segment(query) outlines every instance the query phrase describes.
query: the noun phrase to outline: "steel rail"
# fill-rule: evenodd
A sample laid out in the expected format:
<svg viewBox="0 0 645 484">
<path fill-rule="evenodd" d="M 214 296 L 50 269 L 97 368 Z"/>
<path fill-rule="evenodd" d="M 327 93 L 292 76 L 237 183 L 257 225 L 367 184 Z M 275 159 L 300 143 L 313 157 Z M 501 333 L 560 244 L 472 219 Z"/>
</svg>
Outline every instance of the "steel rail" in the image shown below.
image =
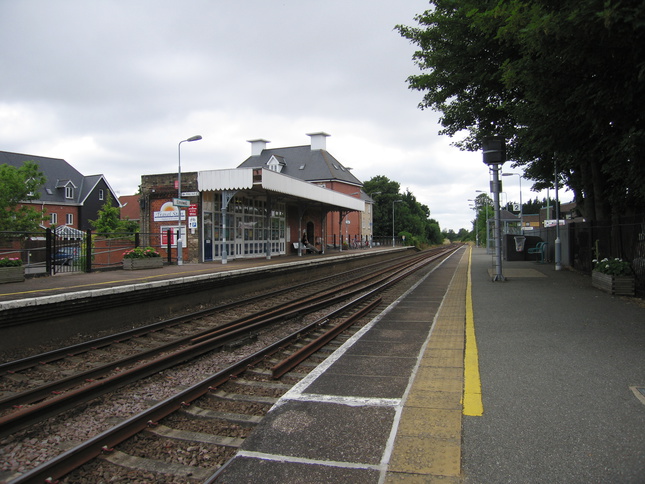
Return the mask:
<svg viewBox="0 0 645 484">
<path fill-rule="evenodd" d="M 301 300 L 297 305 L 292 302 L 284 304 L 279 312 L 273 309 L 264 312 L 264 317 L 253 316 L 245 318 L 245 322 L 235 321 L 223 325 L 218 331 L 209 333 L 203 337 L 193 338 L 189 347 L 176 349 L 171 353 L 156 358 L 114 375 L 91 382 L 80 388 L 16 411 L 0 418 L 0 436 L 4 436 L 69 409 L 82 403 L 168 368 L 213 350 L 251 330 L 314 311 L 346 299 L 357 293 L 375 286 L 392 277 L 391 275 L 376 280 L 364 287 L 357 287 L 340 295 L 332 291 Z M 45 389 L 39 388 L 33 392 L 40 398 Z M 141 355 L 135 355 L 127 359 L 141 359 Z M 400 274 L 404 269 L 398 268 L 394 274 Z M 176 341 L 169 344 L 176 347 Z M 58 382 L 54 382 L 51 386 L 55 386 Z M 107 366 L 115 367 L 114 363 Z"/>
<path fill-rule="evenodd" d="M 323 301 L 323 305 L 329 305 L 325 298 L 337 295 L 338 288 L 311 296 L 307 296 L 219 325 L 215 331 L 210 328 L 188 336 L 176 339 L 172 341 L 86 371 L 12 395 L 0 399 L 0 408 L 9 408 L 38 402 L 51 395 L 68 389 L 79 384 L 90 382 L 102 377 L 119 368 L 129 366 L 141 360 L 152 358 L 159 354 L 171 351 L 183 345 L 192 344 L 210 339 L 216 336 L 225 335 L 235 328 L 242 328 L 251 329 L 269 324 L 315 310 L 321 306 L 311 306 L 312 301 Z M 125 332 L 129 338 L 140 337 L 187 321 L 191 318 L 205 318 L 218 310 L 212 309 L 196 312 L 151 325 L 147 331 L 135 330 Z M 96 346 L 101 348 L 124 340 L 123 334 L 100 339 L 105 344 Z M 368 276 L 363 276 L 344 285 L 356 285 L 375 276 L 373 272 Z M 391 267 L 377 272 L 381 274 L 391 271 Z M 266 297 L 247 298 L 246 302 Z M 351 296 L 350 293 L 340 297 L 344 299 Z M 280 290 L 270 294 L 286 291 Z M 239 304 L 232 303 L 233 307 Z"/>
<path fill-rule="evenodd" d="M 206 317 L 219 312 L 248 304 L 256 301 L 273 297 L 285 293 L 292 292 L 291 288 L 280 289 L 234 302 L 228 303 L 179 316 L 92 340 L 19 359 L 11 361 L 0 363 L 0 373 L 9 373 L 23 370 L 46 363 L 50 363 L 71 356 L 76 356 L 95 349 L 126 341 L 133 338 L 137 338 L 152 332 L 159 331 L 192 320 Z M 339 277 L 339 274 L 316 279 L 311 283 L 315 284 Z M 357 271 L 357 269 L 341 272 L 340 276 L 347 275 Z"/>
<path fill-rule="evenodd" d="M 305 360 L 333 339 L 365 314 L 369 313 L 381 300 L 379 297 L 377 300 L 371 303 L 366 307 L 329 330 L 291 355 L 272 367 L 272 378 L 276 379 L 279 378 Z M 399 275 L 395 280 L 389 281 L 378 287 L 369 293 L 363 295 L 360 299 L 366 300 L 419 269 L 432 262 L 445 254 L 442 253 L 424 260 L 404 273 Z"/>
<path fill-rule="evenodd" d="M 219 326 L 215 332 L 210 329 L 172 341 L 150 349 L 62 379 L 1 399 L 0 404 L 1 408 L 9 408 L 38 402 L 51 395 L 85 382 L 91 383 L 117 369 L 131 365 L 141 360 L 155 357 L 160 354 L 172 351 L 184 344 L 195 344 L 201 341 L 212 340 L 216 345 L 220 340 L 213 337 L 227 338 L 233 328 L 248 330 L 297 316 L 302 313 L 310 312 L 316 310 L 320 305 L 311 306 L 311 301 L 320 300 L 323 306 L 331 304 L 330 298 L 345 299 L 358 292 L 365 291 L 367 287 L 358 287 L 338 297 L 338 291 L 331 290 L 313 297 L 307 297 L 262 311 L 248 317 L 241 318 Z M 375 286 L 392 275 L 374 281 L 368 287 Z M 394 267 L 407 266 L 414 262 L 408 260 Z M 377 272 L 379 275 L 390 272 L 393 267 Z M 370 277 L 362 277 L 353 282 L 354 285 Z M 179 320 L 183 320 L 188 316 L 182 316 L 171 320 L 175 323 Z M 196 315 L 203 315 L 203 310 L 191 314 Z M 412 260 L 424 260 L 422 256 Z M 120 377 L 127 374 L 121 372 Z M 107 380 L 103 379 L 99 384 Z"/>
<path fill-rule="evenodd" d="M 383 299 L 378 298 L 339 324 L 335 326 L 282 361 L 273 367 L 271 369 L 273 379 L 277 379 L 293 369 L 331 341 L 344 331 L 356 321 L 374 309 Z"/>
</svg>

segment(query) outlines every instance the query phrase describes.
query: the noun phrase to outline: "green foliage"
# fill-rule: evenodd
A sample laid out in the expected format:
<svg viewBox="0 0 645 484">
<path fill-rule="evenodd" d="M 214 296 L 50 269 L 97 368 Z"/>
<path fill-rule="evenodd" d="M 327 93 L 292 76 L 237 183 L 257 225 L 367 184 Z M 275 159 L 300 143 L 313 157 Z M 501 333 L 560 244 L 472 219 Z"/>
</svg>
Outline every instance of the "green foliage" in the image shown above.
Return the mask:
<svg viewBox="0 0 645 484">
<path fill-rule="evenodd" d="M 432 0 L 430 9 L 416 17 L 419 27 L 398 26 L 399 33 L 420 47 L 413 57 L 423 73 L 408 77 L 409 88 L 424 92 L 420 108 L 430 108 L 441 112 L 442 133 L 453 136 L 466 131 L 467 137 L 455 144 L 466 150 L 480 150 L 482 138 L 502 134 L 508 141 L 508 158 L 524 169 L 524 176 L 534 181 L 534 188 L 541 189 L 554 185 L 554 168 L 557 160 L 559 181 L 570 188 L 583 215 L 589 220 L 608 220 L 619 213 L 639 213 L 645 209 L 645 3 L 641 1 L 608 2 L 597 0 L 563 0 L 556 2 L 533 0 L 508 0 L 496 2 L 481 0 Z"/>
<path fill-rule="evenodd" d="M 18 168 L 6 164 L 0 165 L 0 231 L 31 232 L 38 230 L 43 220 L 44 211 L 27 206 L 19 206 L 21 202 L 27 202 L 38 198 L 38 193 L 46 180 L 36 163 L 28 161 Z"/>
<path fill-rule="evenodd" d="M 492 220 L 494 216 L 493 201 L 486 193 L 481 193 L 474 199 L 476 217 L 473 223 L 473 228 L 475 236 L 475 240 L 481 245 L 487 245 L 487 221 Z"/>
<path fill-rule="evenodd" d="M 154 248 L 150 247 L 137 247 L 132 249 L 131 249 L 124 252 L 123 257 L 125 259 L 140 259 L 147 258 L 160 257 L 160 255 Z"/>
<path fill-rule="evenodd" d="M 108 236 L 119 236 L 124 233 L 134 233 L 139 231 L 139 227 L 137 223 L 128 219 L 121 220 L 120 215 L 120 211 L 118 206 L 115 206 L 113 198 L 109 194 L 107 200 L 99 211 L 97 220 L 90 221 L 90 223 L 96 232 Z"/>
<path fill-rule="evenodd" d="M 383 237 L 395 235 L 400 236 L 407 233 L 415 240 L 414 245 L 421 244 L 439 244 L 443 241 L 438 222 L 430 218 L 430 209 L 417 201 L 415 196 L 408 189 L 403 195 L 399 192 L 400 184 L 383 176 L 377 176 L 364 183 L 363 190 L 371 196 L 374 201 L 373 214 L 373 235 L 377 237 Z"/>
<path fill-rule="evenodd" d="M 16 258 L 2 257 L 4 258 L 0 258 L 0 267 L 17 267 L 22 266 L 22 261 L 20 258 Z"/>
<path fill-rule="evenodd" d="M 466 230 L 468 229 L 461 228 L 457 234 L 457 240 L 462 241 L 460 242 L 465 242 L 474 240 L 474 233 L 471 231 Z"/>
<path fill-rule="evenodd" d="M 599 261 L 596 259 L 593 260 L 594 266 L 593 270 L 601 273 L 608 274 L 616 276 L 631 275 L 632 273 L 632 269 L 630 263 L 619 258 L 610 259 L 606 258 Z"/>
</svg>

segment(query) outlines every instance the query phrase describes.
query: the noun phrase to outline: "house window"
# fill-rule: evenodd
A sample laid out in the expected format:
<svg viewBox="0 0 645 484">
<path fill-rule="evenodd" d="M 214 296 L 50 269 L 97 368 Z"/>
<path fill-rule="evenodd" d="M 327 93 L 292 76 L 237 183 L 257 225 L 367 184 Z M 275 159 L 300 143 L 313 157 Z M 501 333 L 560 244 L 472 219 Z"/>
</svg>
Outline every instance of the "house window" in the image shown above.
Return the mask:
<svg viewBox="0 0 645 484">
<path fill-rule="evenodd" d="M 104 191 L 103 189 L 99 189 L 98 193 L 98 197 L 100 201 L 103 201 L 104 199 Z"/>
<path fill-rule="evenodd" d="M 69 213 L 67 214 L 66 215 L 66 225 L 73 225 L 73 214 Z"/>
<path fill-rule="evenodd" d="M 65 197 L 68 199 L 72 199 L 74 196 L 74 191 L 73 186 L 69 185 L 68 184 L 65 188 Z"/>
<path fill-rule="evenodd" d="M 50 216 L 50 222 L 53 226 L 53 224 L 57 224 L 57 213 L 51 213 Z"/>
</svg>

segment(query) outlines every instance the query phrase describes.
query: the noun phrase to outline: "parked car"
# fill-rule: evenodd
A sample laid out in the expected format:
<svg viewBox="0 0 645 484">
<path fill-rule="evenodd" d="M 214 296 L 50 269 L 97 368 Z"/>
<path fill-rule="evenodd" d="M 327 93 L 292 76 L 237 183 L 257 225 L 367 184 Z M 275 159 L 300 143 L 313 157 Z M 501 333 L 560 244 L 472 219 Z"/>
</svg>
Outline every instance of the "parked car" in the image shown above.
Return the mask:
<svg viewBox="0 0 645 484">
<path fill-rule="evenodd" d="M 74 261 L 78 260 L 78 254 L 79 252 L 77 247 L 64 247 L 59 249 L 53 254 L 52 259 L 52 263 L 58 265 L 71 265 Z"/>
</svg>

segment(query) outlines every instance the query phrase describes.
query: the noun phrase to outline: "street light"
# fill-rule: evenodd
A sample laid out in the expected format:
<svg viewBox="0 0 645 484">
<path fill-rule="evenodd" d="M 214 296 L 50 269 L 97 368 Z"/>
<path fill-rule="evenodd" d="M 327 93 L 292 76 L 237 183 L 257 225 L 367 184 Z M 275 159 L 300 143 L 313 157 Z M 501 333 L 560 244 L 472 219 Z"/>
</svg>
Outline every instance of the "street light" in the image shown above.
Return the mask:
<svg viewBox="0 0 645 484">
<path fill-rule="evenodd" d="M 181 185 L 181 144 L 185 142 L 190 142 L 197 141 L 202 139 L 202 135 L 196 135 L 187 139 L 180 141 L 178 145 L 178 199 L 181 199 L 182 194 Z M 182 225 L 181 222 L 181 207 L 177 207 L 178 213 L 178 220 L 177 243 L 177 262 L 178 266 L 183 264 L 182 253 L 183 252 L 181 230 Z"/>
<path fill-rule="evenodd" d="M 476 217 L 475 220 L 474 229 L 476 240 L 476 247 L 479 247 L 479 235 L 478 230 L 479 226 L 478 221 L 479 216 L 477 208 L 477 200 L 475 199 L 467 199 L 467 201 L 470 201 L 474 203 L 468 207 L 472 208 L 475 212 Z"/>
<path fill-rule="evenodd" d="M 394 208 L 396 203 L 401 203 L 404 201 L 402 200 L 394 200 L 392 204 L 392 247 L 395 247 L 395 237 L 394 218 L 394 213 L 395 215 Z"/>
</svg>

